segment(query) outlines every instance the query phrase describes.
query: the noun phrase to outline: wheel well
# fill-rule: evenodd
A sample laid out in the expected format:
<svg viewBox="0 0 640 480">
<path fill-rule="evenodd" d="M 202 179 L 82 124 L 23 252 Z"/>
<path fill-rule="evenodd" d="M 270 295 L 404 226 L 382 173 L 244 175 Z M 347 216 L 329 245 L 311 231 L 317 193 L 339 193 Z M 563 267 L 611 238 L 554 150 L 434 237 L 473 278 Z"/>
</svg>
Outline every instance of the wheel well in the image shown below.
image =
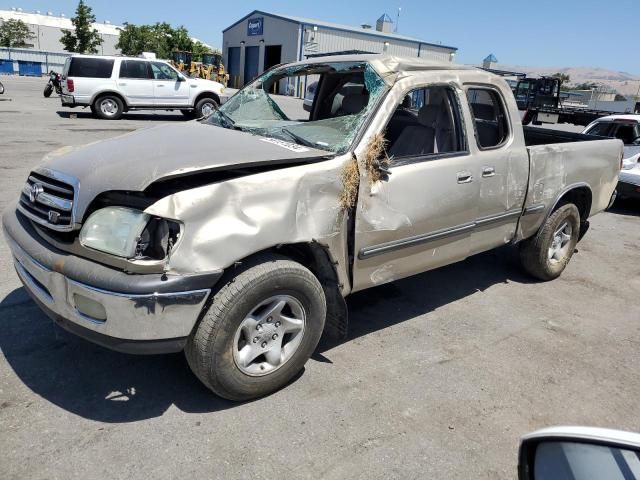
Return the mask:
<svg viewBox="0 0 640 480">
<path fill-rule="evenodd" d="M 581 186 L 572 189 L 563 194 L 557 202 L 553 210 L 554 211 L 564 204 L 571 203 L 577 206 L 580 215 L 580 219 L 581 223 L 585 223 L 588 219 L 591 208 L 592 200 L 592 192 L 587 186 Z"/>
<path fill-rule="evenodd" d="M 279 254 L 287 257 L 308 268 L 319 280 L 323 288 L 327 304 L 327 312 L 324 331 L 331 338 L 337 340 L 343 340 L 347 337 L 348 323 L 348 312 L 345 300 L 341 293 L 337 273 L 333 262 L 326 248 L 315 242 L 280 245 L 265 251 Z M 266 253 L 262 251 L 250 257 Z"/>
<path fill-rule="evenodd" d="M 128 105 L 125 99 L 122 95 L 117 92 L 111 91 L 102 91 L 94 96 L 91 102 L 92 105 L 100 98 L 106 95 L 111 95 L 119 98 L 122 102 L 125 109 L 129 106 Z"/>
<path fill-rule="evenodd" d="M 206 98 L 210 98 L 214 100 L 220 105 L 220 100 L 219 96 L 212 92 L 203 92 L 197 96 L 194 102 L 194 108 L 201 99 Z"/>
</svg>

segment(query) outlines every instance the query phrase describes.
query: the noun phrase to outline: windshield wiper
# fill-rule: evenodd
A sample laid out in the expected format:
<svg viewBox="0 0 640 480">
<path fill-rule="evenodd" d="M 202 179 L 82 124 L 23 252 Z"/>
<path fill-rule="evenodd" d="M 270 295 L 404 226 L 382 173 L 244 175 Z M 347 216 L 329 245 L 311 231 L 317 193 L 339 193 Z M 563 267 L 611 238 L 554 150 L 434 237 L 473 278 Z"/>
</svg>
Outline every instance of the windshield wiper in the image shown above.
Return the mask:
<svg viewBox="0 0 640 480">
<path fill-rule="evenodd" d="M 229 128 L 239 130 L 241 130 L 241 128 L 237 126 L 235 120 L 227 114 L 221 110 L 218 106 L 214 104 L 214 108 L 216 113 L 220 115 L 221 119 L 222 118 Z"/>
<path fill-rule="evenodd" d="M 299 144 L 309 147 L 314 148 L 318 148 L 318 147 L 316 142 L 312 142 L 294 133 L 288 129 L 286 128 L 282 128 L 281 131 L 287 134 Z"/>
</svg>

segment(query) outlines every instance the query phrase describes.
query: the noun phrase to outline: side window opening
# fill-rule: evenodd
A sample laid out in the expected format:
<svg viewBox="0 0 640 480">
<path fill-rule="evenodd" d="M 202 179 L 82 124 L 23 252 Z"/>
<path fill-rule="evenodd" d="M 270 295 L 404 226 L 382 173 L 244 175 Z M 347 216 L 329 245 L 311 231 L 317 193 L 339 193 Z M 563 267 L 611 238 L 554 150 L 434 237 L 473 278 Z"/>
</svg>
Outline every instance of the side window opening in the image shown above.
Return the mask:
<svg viewBox="0 0 640 480">
<path fill-rule="evenodd" d="M 394 158 L 436 155 L 466 151 L 466 144 L 462 127 L 460 111 L 454 91 L 450 87 L 442 86 L 423 87 L 410 91 L 397 108 L 387 126 L 385 136 L 388 143 L 388 154 Z"/>
<path fill-rule="evenodd" d="M 478 146 L 483 149 L 494 148 L 499 146 L 505 143 L 509 136 L 509 126 L 504 105 L 497 91 L 490 88 L 471 88 L 467 90 L 467 95 L 475 125 Z"/>
<path fill-rule="evenodd" d="M 120 67 L 119 78 L 140 79 L 147 80 L 151 78 L 149 72 L 148 63 L 143 61 L 127 60 L 123 60 Z"/>
<path fill-rule="evenodd" d="M 633 143 L 633 142 L 636 137 L 635 133 L 635 125 L 629 124 L 622 124 L 624 125 L 619 125 L 615 133 L 615 138 L 622 140 L 625 145 L 629 145 Z"/>
<path fill-rule="evenodd" d="M 68 77 L 106 78 L 111 78 L 114 63 L 113 59 L 96 58 L 86 57 L 72 57 L 68 71 Z"/>
<path fill-rule="evenodd" d="M 157 80 L 177 80 L 177 72 L 167 65 L 161 62 L 154 62 L 150 64 L 153 73 L 153 77 Z"/>
<path fill-rule="evenodd" d="M 591 135 L 600 136 L 607 136 L 610 128 L 612 124 L 611 122 L 598 122 L 592 127 L 584 133 Z"/>
</svg>

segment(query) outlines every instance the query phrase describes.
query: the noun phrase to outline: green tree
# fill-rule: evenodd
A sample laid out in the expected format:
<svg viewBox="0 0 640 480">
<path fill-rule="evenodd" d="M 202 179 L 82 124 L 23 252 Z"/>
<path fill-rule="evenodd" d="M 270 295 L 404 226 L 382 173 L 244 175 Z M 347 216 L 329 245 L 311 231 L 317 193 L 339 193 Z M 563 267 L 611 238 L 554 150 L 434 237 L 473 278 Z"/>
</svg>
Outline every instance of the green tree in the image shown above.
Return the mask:
<svg viewBox="0 0 640 480">
<path fill-rule="evenodd" d="M 558 72 L 558 73 L 553 74 L 552 77 L 556 78 L 560 81 L 560 85 L 567 84 L 570 82 L 570 75 Z"/>
<path fill-rule="evenodd" d="M 153 25 L 138 25 L 125 23 L 120 33 L 119 39 L 116 47 L 125 55 L 137 56 L 144 52 L 154 52 L 158 58 L 170 59 L 173 51 L 184 51 L 193 52 L 193 61 L 199 61 L 203 53 L 209 52 L 209 48 L 200 42 L 194 42 L 191 38 L 187 29 L 183 26 L 175 28 L 165 22 L 159 22 Z"/>
<path fill-rule="evenodd" d="M 192 53 L 192 59 L 197 62 L 202 61 L 202 55 L 206 53 L 210 53 L 211 49 L 207 46 L 198 41 L 194 41 L 191 49 Z"/>
<path fill-rule="evenodd" d="M 145 25 L 139 26 L 125 22 L 124 26 L 121 30 L 116 48 L 120 49 L 123 55 L 136 56 L 145 51 L 156 51 L 157 46 L 155 40 L 153 26 Z"/>
<path fill-rule="evenodd" d="M 35 38 L 35 36 L 29 29 L 28 25 L 21 20 L 17 19 L 11 19 L 3 22 L 0 26 L 0 45 L 3 47 L 22 47 L 29 46 L 27 41 Z"/>
<path fill-rule="evenodd" d="M 83 2 L 85 0 L 80 0 L 74 16 L 71 20 L 74 27 L 74 31 L 68 30 L 64 30 L 60 42 L 64 45 L 64 49 L 69 52 L 86 53 L 98 53 L 97 47 L 102 44 L 103 40 L 98 32 L 92 25 L 96 20 L 91 8 Z"/>
</svg>

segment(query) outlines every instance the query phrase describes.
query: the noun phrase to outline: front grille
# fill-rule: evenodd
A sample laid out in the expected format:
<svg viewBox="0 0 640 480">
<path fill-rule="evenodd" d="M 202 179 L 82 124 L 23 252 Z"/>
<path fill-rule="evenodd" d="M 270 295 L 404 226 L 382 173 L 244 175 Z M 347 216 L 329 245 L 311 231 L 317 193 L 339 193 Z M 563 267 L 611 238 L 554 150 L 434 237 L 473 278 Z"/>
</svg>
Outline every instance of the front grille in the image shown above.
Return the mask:
<svg viewBox="0 0 640 480">
<path fill-rule="evenodd" d="M 67 231 L 73 229 L 73 221 L 74 187 L 70 184 L 33 171 L 29 176 L 20 196 L 19 205 L 20 211 L 35 222 L 57 231 Z"/>
</svg>

